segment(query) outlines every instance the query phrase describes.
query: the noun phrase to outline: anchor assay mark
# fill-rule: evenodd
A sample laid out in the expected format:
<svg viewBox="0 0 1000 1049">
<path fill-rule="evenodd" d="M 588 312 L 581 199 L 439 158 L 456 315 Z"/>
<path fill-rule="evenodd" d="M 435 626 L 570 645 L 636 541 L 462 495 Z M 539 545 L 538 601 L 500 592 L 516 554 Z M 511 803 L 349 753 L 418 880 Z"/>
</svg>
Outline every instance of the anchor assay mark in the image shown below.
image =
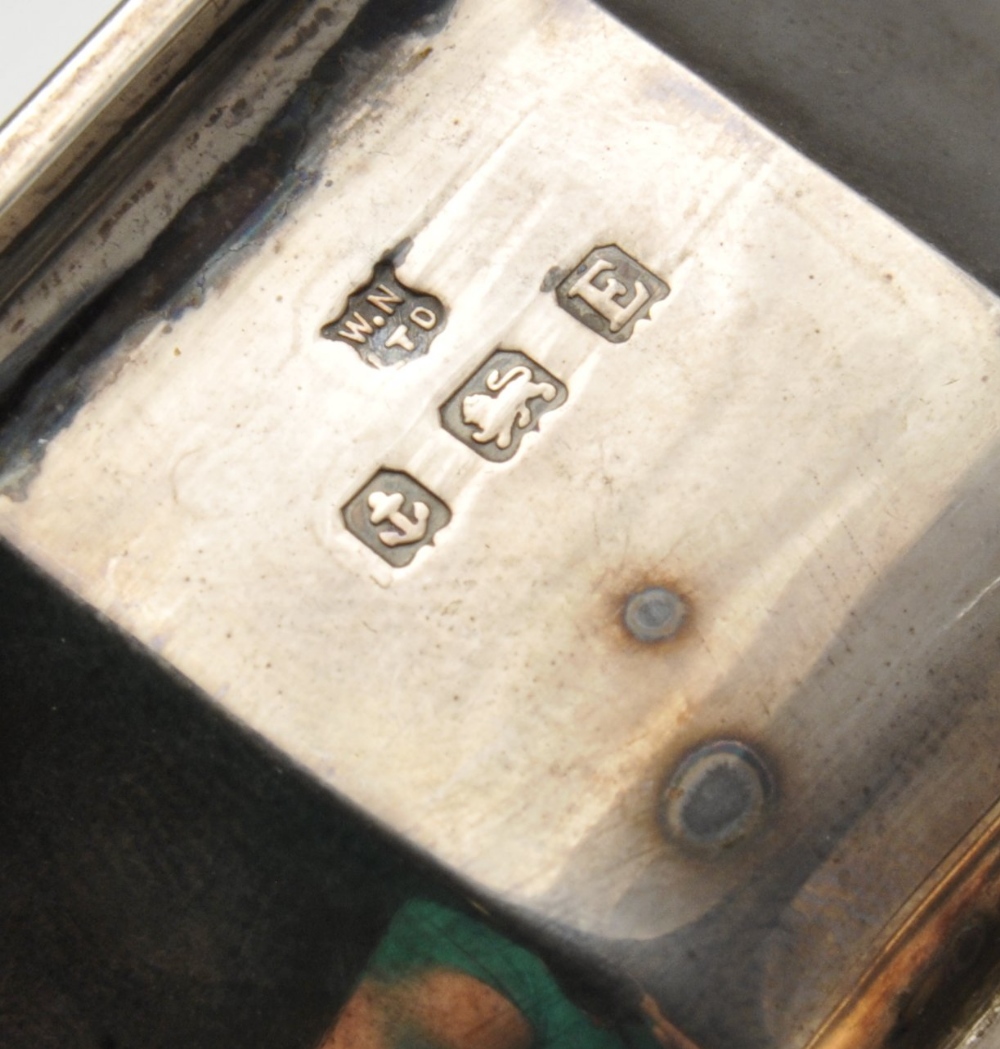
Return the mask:
<svg viewBox="0 0 1000 1049">
<path fill-rule="evenodd" d="M 381 469 L 343 506 L 341 512 L 347 529 L 370 549 L 394 567 L 403 567 L 409 564 L 423 547 L 432 543 L 437 532 L 451 521 L 451 511 L 442 500 L 408 474 L 397 470 Z"/>
<path fill-rule="evenodd" d="M 426 502 L 414 501 L 412 519 L 402 512 L 406 497 L 400 492 L 388 493 L 381 491 L 375 491 L 370 494 L 367 501 L 371 511 L 370 520 L 375 526 L 388 521 L 397 531 L 379 531 L 379 540 L 386 545 L 392 547 L 413 544 L 423 539 L 427 534 L 430 509 Z"/>
</svg>

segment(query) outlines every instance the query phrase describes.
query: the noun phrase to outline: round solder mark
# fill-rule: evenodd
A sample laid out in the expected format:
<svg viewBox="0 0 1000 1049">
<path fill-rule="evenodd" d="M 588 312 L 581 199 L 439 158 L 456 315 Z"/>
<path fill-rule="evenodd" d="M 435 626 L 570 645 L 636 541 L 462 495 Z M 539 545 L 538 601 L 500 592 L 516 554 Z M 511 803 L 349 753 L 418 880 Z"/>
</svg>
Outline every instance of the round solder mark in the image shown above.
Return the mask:
<svg viewBox="0 0 1000 1049">
<path fill-rule="evenodd" d="M 706 849 L 717 849 L 731 846 L 754 833 L 759 827 L 773 792 L 772 778 L 762 760 L 746 745 L 737 741 L 721 740 L 701 747 L 686 757 L 672 775 L 662 794 L 660 817 L 667 835 L 680 843 Z"/>
<path fill-rule="evenodd" d="M 672 591 L 662 587 L 650 587 L 632 595 L 626 601 L 624 611 L 624 622 L 627 629 L 637 640 L 647 643 L 662 641 L 674 636 L 680 628 L 686 615 L 686 609 L 683 599 Z"/>
</svg>

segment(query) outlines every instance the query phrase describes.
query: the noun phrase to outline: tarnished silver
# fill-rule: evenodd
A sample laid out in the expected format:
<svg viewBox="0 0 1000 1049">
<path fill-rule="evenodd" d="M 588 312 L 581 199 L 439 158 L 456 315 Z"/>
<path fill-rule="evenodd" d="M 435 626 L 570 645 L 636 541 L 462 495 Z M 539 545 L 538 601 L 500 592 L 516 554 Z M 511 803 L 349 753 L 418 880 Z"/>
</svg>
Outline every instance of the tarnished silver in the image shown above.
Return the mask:
<svg viewBox="0 0 1000 1049">
<path fill-rule="evenodd" d="M 1000 309 L 993 295 L 587 0 L 458 0 L 389 33 L 358 4 L 303 5 L 263 31 L 201 98 L 194 73 L 152 153 L 96 191 L 71 238 L 52 221 L 19 226 L 26 266 L 0 324 L 1 385 L 7 398 L 0 454 L 0 533 L 301 766 L 483 893 L 627 963 L 665 999 L 690 1003 L 694 1023 L 726 1016 L 748 1046 L 806 1047 L 902 935 L 1000 795 L 997 638 L 1000 592 Z M 693 848 L 686 808 L 664 804 L 664 784 L 698 794 L 687 759 L 722 739 L 743 747 L 712 757 L 741 805 L 703 807 L 710 848 Z M 626 624 L 626 601 L 654 587 L 684 597 L 684 628 L 652 645 Z M 857 1049 L 866 1026 L 843 1024 L 825 1045 Z"/>
<path fill-rule="evenodd" d="M 661 799 L 661 817 L 666 833 L 677 842 L 701 849 L 731 848 L 758 830 L 769 805 L 774 804 L 774 785 L 766 765 L 753 750 L 737 741 L 723 740 L 704 745 L 685 757 L 663 788 Z"/>
<path fill-rule="evenodd" d="M 0 136 L 0 250 L 8 248 L 17 235 L 51 203 L 158 90 L 168 82 L 215 31 L 238 13 L 247 0 L 135 0 L 116 9 L 66 66 L 57 71 L 3 126 Z"/>
<path fill-rule="evenodd" d="M 687 614 L 683 599 L 677 594 L 663 587 L 650 587 L 628 597 L 622 614 L 625 626 L 636 639 L 650 643 L 664 641 L 674 636 L 682 626 Z"/>
</svg>

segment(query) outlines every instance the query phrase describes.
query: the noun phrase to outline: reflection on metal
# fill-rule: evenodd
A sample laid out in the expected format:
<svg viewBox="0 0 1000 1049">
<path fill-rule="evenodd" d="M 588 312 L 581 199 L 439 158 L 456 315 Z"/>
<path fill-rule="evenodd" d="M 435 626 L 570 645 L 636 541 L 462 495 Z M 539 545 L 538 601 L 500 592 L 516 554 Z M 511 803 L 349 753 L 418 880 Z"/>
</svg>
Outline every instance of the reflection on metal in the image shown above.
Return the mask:
<svg viewBox="0 0 1000 1049">
<path fill-rule="evenodd" d="M 895 935 L 884 946 L 858 986 L 810 1044 L 809 1049 L 919 1049 L 926 1047 L 988 1046 L 994 1006 L 991 1000 L 1000 984 L 1000 813 L 999 809 L 947 860 L 940 879 L 933 879 L 924 896 L 905 917 Z"/>
<path fill-rule="evenodd" d="M 382 941 L 376 947 L 354 992 L 320 1049 L 378 1049 L 383 1046 L 455 1046 L 464 1049 L 625 1049 L 694 1049 L 665 1018 L 650 997 L 637 995 L 625 1025 L 607 1011 L 612 1002 L 595 1000 L 593 993 L 582 1001 L 559 980 L 542 958 L 522 943 L 514 943 L 482 915 L 476 916 L 420 898 L 407 900 L 394 916 Z"/>
<path fill-rule="evenodd" d="M 774 802 L 774 785 L 765 765 L 749 746 L 733 741 L 718 741 L 698 748 L 684 759 L 665 785 L 661 800 L 661 818 L 667 834 L 678 843 L 709 849 L 728 848 L 753 834 L 758 828 L 768 806 Z"/>
<path fill-rule="evenodd" d="M 995 990 L 992 998 L 987 1006 L 969 1027 L 961 1041 L 956 1045 L 956 1049 L 996 1049 L 1000 1044 L 1000 985 Z"/>
<path fill-rule="evenodd" d="M 1000 310 L 997 299 L 587 0 L 409 2 L 325 5 L 302 1 L 254 29 L 252 49 L 221 37 L 94 171 L 111 172 L 119 148 L 142 161 L 106 180 L 76 181 L 0 260 L 20 277 L 0 319 L 0 533 L 312 774 L 475 887 L 550 932 L 628 969 L 699 1042 L 730 1049 L 800 1049 L 816 1038 L 849 1037 L 857 987 L 911 935 L 906 908 L 1000 795 L 1000 416 Z M 991 931 L 971 910 L 958 940 L 973 946 Z M 895 1017 L 912 1018 L 937 997 L 933 980 Z M 68 241 L 53 214 L 85 216 Z"/>
</svg>

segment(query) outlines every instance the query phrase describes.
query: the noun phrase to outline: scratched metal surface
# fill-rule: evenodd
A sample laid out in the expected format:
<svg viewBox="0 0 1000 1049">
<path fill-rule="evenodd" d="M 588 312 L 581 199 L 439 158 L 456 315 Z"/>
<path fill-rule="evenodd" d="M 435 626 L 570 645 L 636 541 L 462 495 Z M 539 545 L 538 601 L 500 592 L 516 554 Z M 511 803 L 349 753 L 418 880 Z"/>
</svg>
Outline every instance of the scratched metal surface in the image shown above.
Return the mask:
<svg viewBox="0 0 1000 1049">
<path fill-rule="evenodd" d="M 0 249 L 6 250 L 19 232 L 42 212 L 80 174 L 110 138 L 141 109 L 143 103 L 167 85 L 191 55 L 244 6 L 241 0 L 218 0 L 212 4 L 199 0 L 138 0 L 114 10 L 61 69 L 57 70 L 17 112 L 3 117 L 0 156 Z M 39 12 L 35 12 L 35 33 L 44 34 L 47 27 L 38 24 Z"/>
<path fill-rule="evenodd" d="M 175 280 L 151 291 L 142 264 L 56 339 L 73 367 L 32 388 L 8 413 L 0 523 L 4 536 L 317 777 L 480 888 L 629 962 L 706 1045 L 802 1045 L 861 971 L 897 910 L 1000 793 L 995 761 L 997 441 L 997 303 L 989 293 L 649 45 L 582 0 L 491 5 L 465 0 L 433 22 L 349 52 L 335 22 L 327 39 L 342 70 L 374 53 L 389 71 L 371 90 L 307 80 L 307 97 L 341 90 L 334 118 L 312 122 L 290 165 L 200 257 L 184 211 L 152 259 Z M 655 815 L 663 779 L 694 744 L 736 736 L 757 748 L 777 787 L 761 833 L 725 853 L 695 853 L 664 840 Z M 651 583 L 676 588 L 690 607 L 684 631 L 661 647 L 638 644 L 620 624 L 625 597 Z M 484 410 L 519 366 L 535 392 L 525 424 L 495 427 Z M 629 256 L 621 291 L 651 296 L 631 318 L 589 261 L 615 244 Z M 395 370 L 370 367 L 356 350 L 374 344 L 377 317 L 403 360 L 430 333 L 426 353 Z M 343 310 L 361 292 L 384 297 L 348 329 Z M 399 289 L 368 284 L 386 252 Z M 23 309 L 59 314 L 28 288 Z M 427 299 L 399 321 L 408 289 Z M 0 353 L 15 355 L 20 341 L 9 324 Z M 441 412 L 460 393 L 463 414 Z"/>
<path fill-rule="evenodd" d="M 190 227 L 207 227 L 191 250 L 203 253 L 217 226 L 205 212 L 204 188 L 229 167 L 243 180 L 241 195 L 248 210 L 279 180 L 237 162 L 285 106 L 319 58 L 334 46 L 359 10 L 361 0 L 345 0 L 331 8 L 320 0 L 258 1 L 219 8 L 230 15 L 213 47 L 198 62 L 190 53 L 194 43 L 186 37 L 167 49 L 167 57 L 183 67 L 173 79 L 160 70 L 159 94 L 122 126 L 110 121 L 118 133 L 87 128 L 82 143 L 62 143 L 66 156 L 45 154 L 31 135 L 34 126 L 47 120 L 49 105 L 67 105 L 70 114 L 78 114 L 73 97 L 64 98 L 68 86 L 86 93 L 94 89 L 88 77 L 66 69 L 0 133 L 0 150 L 9 162 L 0 192 L 0 212 L 9 227 L 0 258 L 0 310 L 4 332 L 0 354 L 0 396 L 32 366 L 43 371 L 51 367 L 52 345 L 68 317 L 81 312 L 119 278 L 147 258 L 156 239 L 187 210 Z M 144 52 L 128 25 L 151 15 L 144 4 L 123 8 L 80 60 L 97 81 L 126 82 L 126 100 L 134 104 L 137 87 L 123 71 L 103 75 L 92 71 L 121 61 L 117 47 Z M 183 260 L 173 267 L 160 263 L 152 275 L 147 265 L 145 288 L 129 293 L 138 319 L 149 307 L 150 297 L 176 291 L 175 271 L 190 276 Z M 48 169 L 59 160 L 71 168 L 83 166 L 82 175 L 52 199 L 35 200 L 22 186 L 39 183 L 51 196 L 62 177 Z M 174 15 L 198 26 L 207 16 L 194 4 L 176 4 Z M 42 213 L 26 234 L 22 228 L 26 209 Z M 172 5 L 162 2 L 158 14 L 165 21 Z M 176 52 L 196 67 L 189 71 Z"/>
</svg>

